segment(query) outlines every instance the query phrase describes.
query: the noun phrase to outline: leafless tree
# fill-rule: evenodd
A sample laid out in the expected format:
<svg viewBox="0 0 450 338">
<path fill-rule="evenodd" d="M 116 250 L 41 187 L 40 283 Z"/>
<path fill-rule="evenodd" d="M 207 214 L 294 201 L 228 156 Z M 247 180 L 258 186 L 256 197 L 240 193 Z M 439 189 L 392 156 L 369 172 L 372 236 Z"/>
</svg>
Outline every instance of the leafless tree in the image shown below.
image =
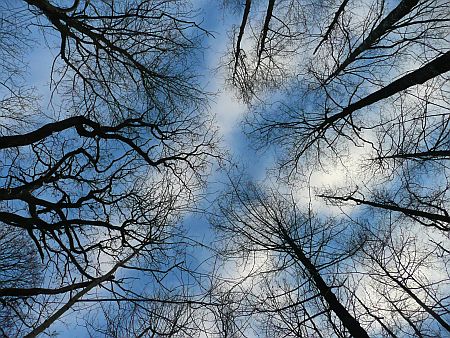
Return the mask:
<svg viewBox="0 0 450 338">
<path fill-rule="evenodd" d="M 361 324 L 368 332 L 391 336 L 439 336 L 448 334 L 448 301 L 444 294 L 448 279 L 448 261 L 442 256 L 448 254 L 449 207 L 448 160 L 449 133 L 448 76 L 450 56 L 448 47 L 449 7 L 445 1 L 406 1 L 300 1 L 252 2 L 233 43 L 234 51 L 228 53 L 230 82 L 249 105 L 245 129 L 261 150 L 277 145 L 282 150 L 277 165 L 278 173 L 287 173 L 288 182 L 297 184 L 310 172 L 325 170 L 332 173 L 336 162 L 348 170 L 343 174 L 351 177 L 344 185 L 298 188 L 298 195 L 307 194 L 309 188 L 324 203 L 340 208 L 340 219 L 346 226 L 336 223 L 335 227 L 353 228 L 362 243 L 351 259 L 351 268 L 345 272 L 335 271 L 335 276 L 345 279 L 338 289 L 344 303 L 351 306 Z M 226 231 L 247 234 L 247 239 L 262 240 L 264 233 L 251 234 L 238 227 Z M 286 317 L 284 323 L 294 325 L 300 313 Z M 293 14 L 304 19 L 291 21 Z M 289 33 L 280 33 L 279 24 Z M 269 249 L 275 253 L 280 249 L 274 246 Z M 274 280 L 266 283 L 275 288 Z M 278 39 L 286 44 L 274 44 Z M 245 228 L 253 229 L 248 221 Z M 255 211 L 254 220 L 260 215 Z"/>
<path fill-rule="evenodd" d="M 195 65 L 205 31 L 197 25 L 195 15 L 187 3 L 178 1 L 74 1 L 70 3 L 42 0 L 32 0 L 21 3 L 7 2 L 2 9 L 2 28 L 0 43 L 7 47 L 28 33 L 34 37 L 17 46 L 31 52 L 38 41 L 57 53 L 52 68 L 48 70 L 52 94 L 52 105 L 47 109 L 23 84 L 28 74 L 17 74 L 20 64 L 19 50 L 2 51 L 2 81 L 4 98 L 0 106 L 2 123 L 0 134 L 0 227 L 20 232 L 21 242 L 27 238 L 23 253 L 39 255 L 41 263 L 36 265 L 39 280 L 18 284 L 1 284 L 0 295 L 3 303 L 14 297 L 39 313 L 34 322 L 17 334 L 35 336 L 46 330 L 65 313 L 85 301 L 98 299 L 97 290 L 110 295 L 104 298 L 119 302 L 135 289 L 125 273 L 137 270 L 147 274 L 154 288 L 151 293 L 155 301 L 166 296 L 158 292 L 169 272 L 188 273 L 186 265 L 178 260 L 189 242 L 179 225 L 180 217 L 195 205 L 211 162 L 218 157 L 214 132 L 205 111 L 206 96 L 196 80 Z M 187 299 L 189 295 L 184 293 L 178 300 Z M 141 264 L 144 255 L 147 264 L 144 268 Z M 153 298 L 146 293 L 148 302 Z"/>
<path fill-rule="evenodd" d="M 292 192 L 283 192 L 270 188 L 239 182 L 222 201 L 219 214 L 214 223 L 222 235 L 224 258 L 229 264 L 234 261 L 243 262 L 245 268 L 228 279 L 235 291 L 239 290 L 241 296 L 234 298 L 234 306 L 242 318 L 247 318 L 258 336 L 273 334 L 290 337 L 310 335 L 328 337 L 363 336 L 420 336 L 424 337 L 445 336 L 449 329 L 448 314 L 448 297 L 445 291 L 449 284 L 447 238 L 435 233 L 435 228 L 429 228 L 425 231 L 408 217 L 384 209 L 347 211 L 345 215 L 324 218 L 297 203 Z"/>
<path fill-rule="evenodd" d="M 254 313 L 256 317 L 262 316 L 264 324 L 261 329 L 268 333 L 282 336 L 329 335 L 345 336 L 349 334 L 356 337 L 369 336 L 368 329 L 360 319 L 361 313 L 341 289 L 345 283 L 345 266 L 363 244 L 350 239 L 351 232 L 334 219 L 321 219 L 315 216 L 311 210 L 302 211 L 295 202 L 293 195 L 270 189 L 264 190 L 252 184 L 236 183 L 226 199 L 230 203 L 221 203 L 219 216 L 215 221 L 216 227 L 223 232 L 225 259 L 239 258 L 256 267 L 249 273 L 243 272 L 241 277 L 250 283 L 248 301 L 242 304 L 247 307 L 247 314 Z"/>
<path fill-rule="evenodd" d="M 396 5 L 386 1 L 352 2 L 277 1 L 273 9 L 260 17 L 259 7 L 249 12 L 247 20 L 243 21 L 240 32 L 253 31 L 252 27 L 261 24 L 264 28 L 255 35 L 238 35 L 237 41 L 247 41 L 248 49 L 243 49 L 241 45 L 234 47 L 242 56 L 230 53 L 236 69 L 229 71 L 231 81 L 242 96 L 256 106 L 248 120 L 252 126 L 253 136 L 263 145 L 276 141 L 291 149 L 284 161 L 298 163 L 302 154 L 324 152 L 327 148 L 339 152 L 339 143 L 348 140 L 360 146 L 364 144 L 373 145 L 371 134 L 386 126 L 400 115 L 404 116 L 400 102 L 418 101 L 422 105 L 426 104 L 435 111 L 440 107 L 439 115 L 444 117 L 447 106 L 440 95 L 430 93 L 446 93 L 444 82 L 449 62 L 447 33 L 448 29 L 448 4 L 440 1 L 402 1 Z M 264 54 L 272 55 L 281 53 L 278 62 L 272 61 L 275 57 L 268 58 L 266 68 L 259 65 L 265 62 L 260 52 L 261 39 L 272 35 L 289 46 L 264 44 Z M 397 106 L 395 115 L 384 108 L 392 105 Z M 425 97 L 419 85 L 423 85 L 428 89 Z M 274 71 L 281 74 L 278 81 L 272 75 Z M 235 75 L 239 72 L 246 75 L 237 80 Z M 239 63 L 243 54 L 248 62 Z M 286 32 L 279 32 L 277 26 L 282 26 Z M 428 119 L 438 118 L 433 115 L 426 115 Z M 251 99 L 260 96 L 261 101 Z M 302 19 L 291 20 L 295 16 Z M 270 1 L 264 3 L 271 7 Z"/>
</svg>

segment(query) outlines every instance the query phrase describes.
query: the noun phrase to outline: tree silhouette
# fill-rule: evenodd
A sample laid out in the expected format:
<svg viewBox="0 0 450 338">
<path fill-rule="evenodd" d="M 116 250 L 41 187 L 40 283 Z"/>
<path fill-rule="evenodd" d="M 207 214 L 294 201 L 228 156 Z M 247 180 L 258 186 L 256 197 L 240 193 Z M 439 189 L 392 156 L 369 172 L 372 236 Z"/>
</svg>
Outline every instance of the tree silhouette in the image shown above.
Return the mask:
<svg viewBox="0 0 450 338">
<path fill-rule="evenodd" d="M 1 172 L 0 185 L 0 224 L 2 228 L 20 230 L 22 240 L 28 238 L 26 250 L 33 248 L 42 261 L 36 268 L 43 277 L 35 282 L 1 284 L 0 295 L 3 304 L 13 298 L 40 314 L 32 324 L 22 320 L 17 335 L 35 336 L 43 332 L 64 314 L 82 301 L 99 298 L 94 294 L 99 290 L 110 294 L 111 301 L 122 299 L 136 287 L 121 273 L 139 270 L 155 285 L 152 293 L 158 294 L 157 287 L 172 270 L 178 273 L 190 273 L 178 259 L 188 243 L 178 223 L 182 214 L 195 204 L 211 162 L 217 157 L 215 135 L 204 109 L 207 98 L 196 81 L 194 60 L 199 56 L 202 39 L 207 33 L 196 24 L 194 14 L 186 3 L 168 0 L 155 3 L 146 1 L 105 2 L 75 1 L 66 7 L 47 0 L 30 0 L 21 4 L 6 2 L 2 9 L 2 25 L 6 32 L 1 38 L 2 46 L 8 46 L 28 32 L 35 35 L 18 46 L 23 48 L 9 51 L 11 59 L 1 63 L 7 75 L 2 83 L 2 127 L 0 131 Z M 44 41 L 57 54 L 49 73 L 52 96 L 50 112 L 43 108 L 37 96 L 25 86 L 25 75 L 15 71 L 22 66 L 21 53 L 36 47 L 33 40 Z M 139 265 L 144 252 L 148 263 L 144 268 Z M 184 294 L 178 298 L 179 303 L 191 296 Z M 24 18 L 30 21 L 23 25 Z"/>
<path fill-rule="evenodd" d="M 345 263 L 326 275 L 336 283 L 327 284 L 339 303 L 369 336 L 445 336 L 448 332 L 448 302 L 445 291 L 448 280 L 445 256 L 448 252 L 448 160 L 449 134 L 448 75 L 450 60 L 448 47 L 449 5 L 442 1 L 371 1 L 362 3 L 354 1 L 266 1 L 245 6 L 243 20 L 232 41 L 235 51 L 229 52 L 226 64 L 229 82 L 248 106 L 244 129 L 260 151 L 276 146 L 279 156 L 272 174 L 277 189 L 257 193 L 235 188 L 236 204 L 222 210 L 228 223 L 217 226 L 226 233 L 224 244 L 239 242 L 241 250 L 266 251 L 271 258 L 288 251 L 311 276 L 317 276 L 313 269 L 320 261 L 309 258 L 312 264 L 308 270 L 308 244 L 295 236 L 284 237 L 287 247 L 272 239 L 277 230 L 269 221 L 277 219 L 289 229 L 298 225 L 294 217 L 286 216 L 296 212 L 307 220 L 334 215 L 334 224 L 321 226 L 343 242 L 333 247 L 337 255 L 346 239 L 353 247 Z M 287 336 L 363 336 L 348 329 L 351 325 L 333 308 L 330 293 L 324 291 L 311 295 L 304 291 L 305 280 L 291 278 L 282 283 L 273 277 L 265 280 L 271 299 L 282 299 L 282 295 L 289 295 L 289 303 L 265 300 L 266 304 L 272 304 L 269 332 L 282 332 Z M 306 177 L 326 172 L 340 176 L 347 176 L 346 182 L 332 185 L 320 182 L 313 184 Z M 291 261 L 278 259 L 282 264 L 268 267 L 279 275 L 291 273 Z M 310 217 L 311 200 L 329 207 Z M 328 253 L 326 243 L 318 243 L 312 251 L 319 256 Z M 329 306 L 314 311 L 309 304 L 316 297 Z M 277 201 L 284 199 L 285 183 L 289 191 L 294 191 L 287 207 Z M 260 319 L 268 310 L 261 306 L 250 315 Z M 319 289 L 320 281 L 313 278 L 307 282 Z M 248 276 L 256 284 L 262 273 Z M 301 291 L 297 299 L 292 296 L 295 285 Z M 309 206 L 302 202 L 305 196 L 312 196 Z M 351 229 L 352 235 L 338 229 Z M 245 237 L 246 243 L 234 238 Z M 324 329 L 327 322 L 333 330 Z"/>
</svg>

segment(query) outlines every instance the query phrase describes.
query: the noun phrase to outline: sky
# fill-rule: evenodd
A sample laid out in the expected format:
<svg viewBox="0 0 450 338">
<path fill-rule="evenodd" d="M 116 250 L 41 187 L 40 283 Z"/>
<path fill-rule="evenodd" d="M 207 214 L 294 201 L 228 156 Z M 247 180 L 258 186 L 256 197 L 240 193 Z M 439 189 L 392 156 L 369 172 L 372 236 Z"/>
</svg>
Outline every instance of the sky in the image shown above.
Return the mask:
<svg viewBox="0 0 450 338">
<path fill-rule="evenodd" d="M 241 19 L 238 13 L 234 15 L 231 11 L 226 11 L 222 9 L 219 1 L 198 0 L 194 2 L 199 9 L 198 18 L 202 18 L 201 23 L 202 28 L 206 29 L 211 33 L 206 39 L 205 43 L 206 49 L 200 66 L 202 81 L 206 91 L 214 93 L 211 99 L 209 113 L 214 119 L 219 132 L 222 148 L 228 152 L 232 160 L 231 171 L 238 171 L 244 174 L 247 179 L 257 180 L 263 180 L 266 175 L 266 169 L 272 166 L 277 155 L 275 148 L 262 151 L 256 151 L 244 133 L 241 122 L 247 110 L 247 106 L 237 98 L 230 88 L 225 85 L 225 70 L 221 65 L 221 61 L 226 52 L 230 42 L 229 31 L 233 25 L 239 25 Z M 50 103 L 59 98 L 52 97 L 49 89 L 50 71 L 55 55 L 55 50 L 47 49 L 45 42 L 35 45 L 29 57 L 27 76 L 42 98 L 42 102 L 50 108 Z M 198 213 L 190 213 L 184 217 L 182 224 L 191 238 L 207 245 L 214 245 L 214 232 L 211 228 L 207 217 Z M 60 337 L 71 338 L 88 336 L 86 330 L 80 324 L 81 320 L 70 311 L 61 320 L 52 325 L 49 331 L 55 333 Z M 229 178 L 223 170 L 215 168 L 208 180 L 207 197 L 200 205 L 200 209 L 204 208 L 208 209 L 226 185 Z M 335 171 L 326 173 L 315 173 L 310 179 L 315 183 L 335 183 L 345 178 Z M 192 251 L 193 265 L 199 264 L 209 257 L 209 252 L 199 247 Z M 234 270 L 230 265 L 225 273 L 236 278 L 248 272 L 248 268 Z M 298 196 L 299 201 L 307 202 L 307 196 Z M 52 44 L 52 37 L 47 37 L 47 43 Z M 208 264 L 201 264 L 202 269 L 208 269 Z"/>
<path fill-rule="evenodd" d="M 230 43 L 229 31 L 233 25 L 239 25 L 241 20 L 240 13 L 233 14 L 230 10 L 226 12 L 221 8 L 220 1 L 196 0 L 195 5 L 199 10 L 198 18 L 202 20 L 200 25 L 211 33 L 205 40 L 205 52 L 200 67 L 202 78 L 201 82 L 205 86 L 205 90 L 214 94 L 211 98 L 209 112 L 214 119 L 219 132 L 222 147 L 230 154 L 231 161 L 226 165 L 231 172 L 241 172 L 246 178 L 258 181 L 264 181 L 267 176 L 267 170 L 273 166 L 278 155 L 283 149 L 271 147 L 258 151 L 253 148 L 251 142 L 244 133 L 241 122 L 248 112 L 245 104 L 235 96 L 234 92 L 225 85 L 225 70 L 220 65 Z M 326 171 L 318 168 L 309 177 L 305 178 L 312 186 L 324 188 L 342 185 L 349 182 L 355 186 L 362 179 L 361 172 L 357 170 L 359 161 L 367 150 L 363 147 L 354 147 L 349 149 L 349 155 L 344 162 L 335 164 Z M 45 103 L 50 104 L 49 73 L 55 55 L 42 44 L 34 48 L 29 56 L 29 67 L 26 72 L 31 84 L 37 88 Z M 208 217 L 199 213 L 192 212 L 185 215 L 181 222 L 191 239 L 207 245 L 214 245 L 215 235 L 208 221 Z M 215 200 L 225 188 L 229 179 L 225 170 L 215 166 L 208 180 L 206 191 L 206 198 L 199 204 L 199 210 L 211 210 Z M 83 337 L 87 336 L 85 329 L 79 325 L 79 319 L 69 311 L 62 320 L 54 324 L 50 330 L 55 332 L 61 337 Z M 352 207 L 336 208 L 326 204 L 321 199 L 308 195 L 303 189 L 296 189 L 295 194 L 296 202 L 305 206 L 311 203 L 314 210 L 327 215 L 339 214 L 343 211 L 351 213 Z M 192 266 L 199 265 L 201 269 L 208 269 L 208 264 L 203 262 L 208 259 L 210 252 L 200 247 L 191 249 Z M 248 273 L 248 266 L 238 269 L 228 266 L 226 273 L 234 277 L 238 277 Z"/>
<path fill-rule="evenodd" d="M 265 173 L 265 169 L 272 163 L 272 158 L 268 154 L 258 153 L 253 149 L 242 131 L 240 123 L 247 107 L 224 85 L 225 75 L 220 65 L 220 61 L 225 53 L 229 39 L 227 32 L 233 24 L 238 24 L 240 18 L 222 10 L 219 1 L 197 0 L 195 4 L 199 9 L 198 18 L 202 18 L 200 26 L 211 33 L 205 41 L 206 49 L 204 55 L 203 63 L 200 63 L 202 74 L 202 82 L 205 87 L 206 91 L 214 93 L 210 103 L 209 113 L 214 117 L 220 136 L 222 148 L 227 150 L 236 163 L 245 170 L 246 174 L 253 179 L 261 179 Z M 51 94 L 49 90 L 49 70 L 55 57 L 54 50 L 50 50 L 43 43 L 35 45 L 29 57 L 27 76 L 42 98 L 42 102 L 50 104 Z M 214 235 L 207 218 L 197 213 L 192 213 L 185 216 L 182 222 L 190 237 L 195 240 L 209 245 L 214 240 Z M 87 337 L 87 331 L 80 324 L 80 319 L 69 310 L 62 319 L 51 326 L 49 332 L 56 333 L 58 337 L 71 338 Z M 228 177 L 216 167 L 209 178 L 208 197 L 201 203 L 200 208 L 207 207 L 218 195 L 225 185 Z M 209 252 L 199 247 L 193 250 L 194 260 L 201 262 L 208 257 Z"/>
</svg>

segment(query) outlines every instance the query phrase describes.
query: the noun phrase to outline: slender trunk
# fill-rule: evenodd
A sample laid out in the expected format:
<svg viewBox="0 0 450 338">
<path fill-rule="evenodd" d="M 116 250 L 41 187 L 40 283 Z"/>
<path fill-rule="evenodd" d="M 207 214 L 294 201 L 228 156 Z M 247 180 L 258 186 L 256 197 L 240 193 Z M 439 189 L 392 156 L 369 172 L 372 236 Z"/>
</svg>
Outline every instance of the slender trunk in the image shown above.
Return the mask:
<svg viewBox="0 0 450 338">
<path fill-rule="evenodd" d="M 442 159 L 444 160 L 450 158 L 450 150 L 432 150 L 428 151 L 411 153 L 401 153 L 392 155 L 375 157 L 375 160 L 386 159 L 413 159 L 417 158 L 422 159 L 424 158 L 429 159 Z"/>
<path fill-rule="evenodd" d="M 408 216 L 422 217 L 434 221 L 438 221 L 445 222 L 450 224 L 450 217 L 447 215 L 437 214 L 418 210 L 406 208 L 393 204 L 381 203 L 355 198 L 351 196 L 336 196 L 318 195 L 318 197 L 329 199 L 339 200 L 344 201 L 352 201 L 358 204 L 362 204 L 367 205 L 378 208 L 400 212 Z M 446 231 L 450 230 L 447 227 Z"/>
<path fill-rule="evenodd" d="M 240 55 L 241 49 L 241 43 L 244 33 L 250 11 L 251 5 L 251 0 L 246 0 L 243 17 L 242 20 L 240 27 L 236 45 L 235 56 L 235 62 L 233 74 L 233 78 L 234 80 L 236 74 Z"/>
<path fill-rule="evenodd" d="M 139 251 L 137 248 L 133 253 L 123 260 L 115 264 L 115 266 L 107 273 L 103 276 L 94 280 L 87 286 L 82 290 L 76 294 L 65 304 L 47 319 L 40 325 L 36 327 L 33 331 L 26 335 L 25 338 L 32 338 L 37 336 L 42 333 L 48 328 L 66 312 L 78 301 L 90 291 L 102 283 L 109 280 L 113 278 L 114 274 L 119 268 L 125 264 L 135 256 Z"/>
<path fill-rule="evenodd" d="M 314 54 L 315 54 L 322 44 L 326 41 L 327 41 L 330 34 L 333 30 L 341 14 L 344 10 L 349 0 L 344 0 L 336 12 L 333 19 L 326 32 L 323 36 L 321 40 L 315 49 L 313 53 Z"/>
<path fill-rule="evenodd" d="M 337 121 L 345 118 L 349 116 L 354 112 L 358 110 L 371 105 L 377 102 L 390 97 L 398 93 L 416 85 L 425 83 L 426 81 L 450 71 L 450 52 L 446 52 L 446 53 L 412 72 L 394 81 L 386 86 L 351 104 L 345 108 L 339 113 L 324 119 L 323 122 L 314 127 L 313 132 L 323 133 Z"/>
<path fill-rule="evenodd" d="M 81 282 L 55 289 L 39 288 L 4 288 L 0 289 L 0 297 L 6 297 L 4 296 L 13 297 L 30 297 L 40 295 L 53 295 L 60 294 L 72 291 L 89 286 L 93 281 L 87 281 L 85 282 Z"/>
<path fill-rule="evenodd" d="M 353 50 L 350 54 L 333 72 L 325 81 L 326 84 L 335 77 L 357 58 L 361 54 L 365 51 L 369 49 L 372 45 L 379 41 L 383 35 L 387 33 L 391 29 L 394 24 L 408 14 L 419 2 L 419 0 L 402 0 L 399 5 L 395 8 L 380 22 L 378 26 L 371 31 L 371 32 L 356 49 Z"/>
<path fill-rule="evenodd" d="M 442 319 L 442 317 L 434 311 L 423 302 L 407 287 L 396 278 L 393 276 L 391 274 L 383 265 L 378 262 L 377 263 L 386 275 L 393 281 L 406 293 L 419 305 L 429 314 L 443 327 L 448 331 L 450 332 L 450 325 Z"/>
<path fill-rule="evenodd" d="M 360 324 L 348 311 L 341 303 L 323 279 L 319 272 L 312 262 L 307 258 L 303 251 L 287 233 L 284 229 L 280 229 L 285 240 L 293 252 L 293 256 L 298 259 L 308 272 L 318 290 L 329 306 L 332 311 L 336 314 L 350 334 L 354 337 L 365 337 L 370 338 L 366 331 L 362 328 Z"/>
<path fill-rule="evenodd" d="M 272 17 L 275 0 L 269 0 L 264 24 L 261 34 L 259 46 L 258 56 L 257 63 L 255 70 L 257 70 L 258 69 L 261 62 L 262 54 L 264 52 L 265 48 L 265 44 L 267 37 L 267 33 L 268 35 L 270 21 Z"/>
</svg>

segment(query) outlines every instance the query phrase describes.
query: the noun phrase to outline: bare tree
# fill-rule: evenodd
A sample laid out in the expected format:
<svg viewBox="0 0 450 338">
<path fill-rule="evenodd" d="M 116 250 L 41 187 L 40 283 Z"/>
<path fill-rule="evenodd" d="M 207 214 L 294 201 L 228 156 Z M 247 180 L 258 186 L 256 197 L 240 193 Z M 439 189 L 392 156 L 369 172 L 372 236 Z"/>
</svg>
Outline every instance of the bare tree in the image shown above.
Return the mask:
<svg viewBox="0 0 450 338">
<path fill-rule="evenodd" d="M 448 3 L 441 1 L 385 1 L 278 1 L 270 12 L 261 9 L 271 2 L 253 3 L 241 30 L 245 34 L 238 40 L 246 42 L 239 55 L 228 53 L 229 59 L 235 60 L 237 70 L 229 71 L 230 82 L 249 105 L 245 129 L 261 150 L 277 145 L 281 150 L 276 169 L 303 195 L 313 190 L 322 202 L 340 208 L 340 221 L 330 229 L 352 228 L 360 239 L 346 271 L 335 270 L 333 275 L 345 279 L 339 286 L 341 301 L 355 309 L 356 317 L 369 334 L 396 336 L 440 336 L 448 334 L 448 301 L 444 294 L 448 279 L 448 261 L 442 256 L 448 254 L 449 207 L 448 160 L 449 132 L 448 78 L 449 64 L 448 34 L 450 17 Z M 346 170 L 342 173 L 350 178 L 343 184 L 334 186 L 298 187 L 298 182 L 311 172 L 327 171 L 333 173 L 337 164 Z M 245 227 L 227 228 L 228 232 L 245 233 L 249 242 L 265 239 L 263 232 L 250 233 L 252 223 L 248 221 Z M 283 326 L 294 324 L 301 312 L 284 317 Z M 260 37 L 266 38 L 265 51 L 259 55 Z M 304 318 L 314 317 L 308 307 Z M 276 39 L 286 43 L 270 47 Z M 283 25 L 285 34 L 276 29 L 279 23 Z M 293 14 L 304 19 L 291 22 Z M 272 279 L 266 283 L 274 289 L 276 284 Z M 281 249 L 274 246 L 269 248 L 274 254 Z M 253 27 L 268 27 L 268 33 Z M 278 203 L 264 203 L 270 207 Z M 251 198 L 243 205 L 253 203 Z M 300 288 L 302 281 L 295 281 Z"/>
<path fill-rule="evenodd" d="M 179 225 L 180 217 L 196 203 L 211 161 L 217 157 L 214 132 L 205 112 L 206 97 L 197 82 L 194 71 L 202 40 L 207 33 L 196 24 L 194 14 L 186 2 L 174 1 L 129 1 L 119 2 L 75 1 L 67 5 L 45 0 L 29 0 L 2 8 L 2 24 L 11 28 L 10 33 L 3 33 L 0 43 L 6 46 L 19 36 L 21 26 L 46 43 L 57 55 L 49 72 L 52 94 L 52 107 L 47 113 L 22 87 L 14 70 L 15 60 L 3 63 L 8 80 L 3 80 L 6 95 L 1 106 L 2 126 L 0 137 L 0 149 L 2 160 L 0 164 L 0 226 L 4 229 L 15 229 L 28 238 L 26 250 L 33 248 L 42 261 L 36 268 L 43 277 L 35 282 L 10 285 L 2 283 L 0 293 L 2 304 L 14 296 L 40 315 L 18 334 L 34 336 L 46 330 L 65 313 L 84 301 L 97 299 L 96 289 L 109 294 L 110 301 L 126 300 L 125 293 L 133 292 L 135 286 L 125 277 L 129 271 L 142 270 L 155 285 L 153 300 L 166 299 L 157 286 L 163 286 L 168 272 L 189 273 L 187 266 L 177 259 L 189 243 Z M 27 112 L 15 119 L 15 111 L 8 109 L 14 102 L 22 102 L 20 107 Z M 27 17 L 27 24 L 9 18 Z M 36 48 L 31 41 L 22 48 Z M 184 294 L 179 299 L 180 304 L 190 295 Z M 140 266 L 144 254 L 148 265 Z M 11 56 L 20 57 L 15 50 L 10 50 Z M 10 90 L 8 84 L 12 81 L 17 86 Z M 58 308 L 58 302 L 66 304 Z"/>
<path fill-rule="evenodd" d="M 234 298 L 233 304 L 242 318 L 246 318 L 258 335 L 275 334 L 289 337 L 311 335 L 329 337 L 373 335 L 392 336 L 444 336 L 448 330 L 448 297 L 445 292 L 449 282 L 446 238 L 437 236 L 432 227 L 425 231 L 411 222 L 410 218 L 383 210 L 347 212 L 342 216 L 324 218 L 297 204 L 294 195 L 270 188 L 248 184 L 236 183 L 225 202 L 221 203 L 220 212 L 214 223 L 221 232 L 225 261 L 229 263 L 236 261 L 246 266 L 232 278 L 228 277 L 229 284 L 234 280 L 233 290 L 242 296 Z"/>
<path fill-rule="evenodd" d="M 370 336 L 360 319 L 361 314 L 340 289 L 345 282 L 340 276 L 345 274 L 345 265 L 360 247 L 361 243 L 355 247 L 345 244 L 350 234 L 334 219 L 322 220 L 314 216 L 311 210 L 301 211 L 296 204 L 292 194 L 284 194 L 276 190 L 263 191 L 260 187 L 250 184 L 236 184 L 226 199 L 231 202 L 221 204 L 220 217 L 215 220 L 216 227 L 224 233 L 225 260 L 237 257 L 257 266 L 248 276 L 243 273 L 242 278 L 250 280 L 252 295 L 248 297 L 248 305 L 256 316 L 264 316 L 266 333 L 293 336 L 319 334 L 324 336 L 335 335 L 339 336 L 349 334 L 356 337 Z M 261 255 L 267 257 L 263 264 L 252 263 L 251 258 Z"/>
<path fill-rule="evenodd" d="M 367 268 L 368 277 L 371 281 L 367 285 L 365 301 L 372 313 L 380 318 L 388 329 L 397 335 L 414 336 L 444 336 L 449 332 L 448 313 L 448 299 L 445 289 L 449 282 L 449 276 L 445 267 L 449 262 L 443 256 L 442 248 L 433 243 L 434 231 L 425 231 L 412 225 L 409 221 L 393 215 L 388 216 L 383 212 L 377 217 L 380 221 L 379 225 L 367 231 L 367 244 L 363 247 L 359 257 L 363 270 Z"/>
<path fill-rule="evenodd" d="M 259 49 L 241 50 L 248 62 L 242 64 L 230 73 L 231 81 L 242 96 L 251 101 L 252 97 L 269 97 L 258 104 L 258 100 L 251 102 L 256 104 L 255 114 L 248 118 L 254 138 L 264 145 L 276 141 L 291 149 L 285 160 L 297 163 L 304 153 L 324 152 L 326 148 L 339 152 L 340 143 L 349 140 L 359 146 L 365 143 L 371 145 L 371 134 L 389 123 L 388 116 L 392 119 L 400 115 L 401 108 L 394 117 L 384 107 L 414 99 L 416 87 L 422 83 L 433 91 L 445 92 L 444 83 L 449 61 L 446 33 L 449 21 L 447 4 L 439 1 L 403 1 L 395 6 L 389 2 L 379 1 L 365 3 L 347 2 L 321 2 L 279 1 L 269 15 L 258 16 L 258 9 L 247 15 L 255 22 L 264 25 L 269 20 L 269 32 L 277 39 L 284 41 L 285 45 L 264 44 L 268 55 L 281 54 L 278 58 L 270 57 L 266 68 L 258 65 L 265 61 L 258 61 Z M 429 101 L 421 93 L 417 96 L 422 102 L 428 102 L 435 109 L 439 106 L 443 108 L 440 114 L 445 114 L 446 104 L 441 105 L 442 96 Z M 260 46 L 260 38 L 248 36 L 243 36 L 240 40 L 248 38 L 250 46 Z M 237 72 L 249 75 L 238 81 L 234 79 Z M 268 91 L 276 94 L 275 104 L 271 104 L 271 95 L 265 95 Z M 281 74 L 279 80 L 272 76 L 273 72 Z M 277 30 L 277 25 L 283 25 L 285 32 Z M 322 32 L 314 28 L 317 21 Z M 302 19 L 290 20 L 295 16 Z M 262 29 L 261 36 L 267 36 Z"/>
</svg>

